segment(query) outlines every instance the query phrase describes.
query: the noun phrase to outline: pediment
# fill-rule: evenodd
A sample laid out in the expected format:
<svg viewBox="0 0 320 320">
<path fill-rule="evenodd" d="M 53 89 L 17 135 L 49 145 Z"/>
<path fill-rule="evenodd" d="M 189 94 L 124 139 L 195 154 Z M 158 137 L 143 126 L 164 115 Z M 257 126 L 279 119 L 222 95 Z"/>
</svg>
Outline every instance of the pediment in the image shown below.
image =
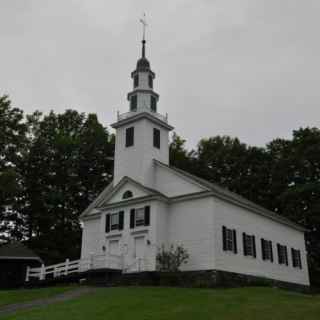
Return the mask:
<svg viewBox="0 0 320 320">
<path fill-rule="evenodd" d="M 155 194 L 155 191 L 151 190 L 150 189 L 145 187 L 141 184 L 127 177 L 124 177 L 113 189 L 105 198 L 104 200 L 100 202 L 99 207 L 103 207 L 107 205 L 107 204 L 116 203 L 121 201 L 125 201 L 130 199 L 139 198 Z M 125 193 L 129 193 L 130 191 L 131 195 L 129 198 L 124 197 Z"/>
</svg>

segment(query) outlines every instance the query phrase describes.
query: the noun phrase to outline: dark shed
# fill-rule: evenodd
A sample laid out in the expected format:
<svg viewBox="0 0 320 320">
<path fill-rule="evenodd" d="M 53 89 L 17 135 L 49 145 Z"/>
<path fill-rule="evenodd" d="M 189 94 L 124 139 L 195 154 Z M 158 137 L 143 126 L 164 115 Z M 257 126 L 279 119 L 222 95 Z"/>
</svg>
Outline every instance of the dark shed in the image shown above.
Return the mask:
<svg viewBox="0 0 320 320">
<path fill-rule="evenodd" d="M 42 263 L 41 258 L 35 254 L 32 250 L 28 248 L 23 244 L 19 242 L 13 242 L 6 244 L 0 245 L 0 288 L 13 288 L 17 287 L 22 286 L 25 280 L 27 266 L 34 267 L 39 267 Z"/>
</svg>

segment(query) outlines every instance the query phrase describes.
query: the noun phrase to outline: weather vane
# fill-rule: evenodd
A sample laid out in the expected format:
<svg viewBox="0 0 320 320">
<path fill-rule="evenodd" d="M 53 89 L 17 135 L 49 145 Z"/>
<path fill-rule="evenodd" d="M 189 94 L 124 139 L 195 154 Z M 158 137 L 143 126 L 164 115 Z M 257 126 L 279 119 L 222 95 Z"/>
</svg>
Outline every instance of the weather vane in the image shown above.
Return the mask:
<svg viewBox="0 0 320 320">
<path fill-rule="evenodd" d="M 146 18 L 146 14 L 144 13 L 142 18 L 140 20 L 141 24 L 142 22 L 143 28 L 143 40 L 145 40 L 145 32 L 147 25 Z"/>
</svg>

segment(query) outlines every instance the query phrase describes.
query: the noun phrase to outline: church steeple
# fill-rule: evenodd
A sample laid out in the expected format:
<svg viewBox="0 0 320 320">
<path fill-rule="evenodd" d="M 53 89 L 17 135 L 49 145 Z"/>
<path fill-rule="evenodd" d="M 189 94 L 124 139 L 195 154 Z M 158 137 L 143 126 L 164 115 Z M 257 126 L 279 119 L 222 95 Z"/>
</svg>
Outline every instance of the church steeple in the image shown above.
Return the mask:
<svg viewBox="0 0 320 320">
<path fill-rule="evenodd" d="M 147 186 L 153 188 L 154 168 L 154 159 L 166 164 L 169 164 L 169 132 L 174 128 L 169 125 L 167 116 L 158 113 L 157 106 L 159 96 L 153 89 L 153 82 L 155 78 L 155 73 L 151 70 L 150 63 L 146 57 L 145 20 L 142 20 L 143 26 L 143 34 L 141 52 L 141 57 L 138 59 L 135 70 L 130 74 L 133 81 L 133 89 L 127 96 L 129 103 L 129 112 L 121 114 L 118 113 L 117 122 L 111 125 L 116 129 L 115 158 L 114 165 L 114 184 L 118 183 L 125 175 Z"/>
<path fill-rule="evenodd" d="M 146 57 L 146 49 L 145 30 L 146 24 L 145 19 L 141 19 L 143 26 L 143 32 L 142 45 L 141 58 L 139 58 L 137 62 L 136 69 L 131 73 L 131 77 L 133 80 L 133 91 L 129 92 L 127 97 L 129 102 L 129 110 L 132 112 L 157 112 L 157 104 L 159 99 L 159 95 L 153 91 L 153 82 L 155 78 L 155 73 L 151 70 L 150 63 Z"/>
</svg>

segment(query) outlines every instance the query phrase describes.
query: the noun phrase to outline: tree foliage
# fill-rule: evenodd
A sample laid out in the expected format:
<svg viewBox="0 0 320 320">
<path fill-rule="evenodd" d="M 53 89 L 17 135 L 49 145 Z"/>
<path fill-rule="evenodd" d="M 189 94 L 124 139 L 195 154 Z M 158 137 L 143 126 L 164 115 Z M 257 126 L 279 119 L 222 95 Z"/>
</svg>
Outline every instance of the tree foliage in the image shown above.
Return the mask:
<svg viewBox="0 0 320 320">
<path fill-rule="evenodd" d="M 54 262 L 67 258 L 75 258 L 79 256 L 81 241 L 81 230 L 79 222 L 79 215 L 98 194 L 112 180 L 114 140 L 106 128 L 101 125 L 94 114 L 86 115 L 73 110 L 67 110 L 61 114 L 50 112 L 47 116 L 37 112 L 24 118 L 22 111 L 11 107 L 7 100 L 2 99 L 5 103 L 6 118 L 1 117 L 0 126 L 7 129 L 1 131 L 1 141 L 5 141 L 1 146 L 2 161 L 0 178 L 2 225 L 1 236 L 11 239 L 27 240 L 30 246 L 37 251 L 46 262 Z M 15 146 L 14 150 L 7 151 L 11 145 Z M 20 136 L 15 133 L 19 129 Z M 6 207 L 6 213 L 4 218 L 4 211 Z M 17 140 L 13 145 L 13 139 Z"/>
<path fill-rule="evenodd" d="M 95 114 L 83 114 L 71 109 L 59 114 L 52 112 L 44 115 L 37 111 L 30 115 L 24 115 L 22 110 L 14 107 L 7 96 L 0 96 L 0 240 L 24 240 L 44 258 L 46 262 L 53 262 L 68 258 L 78 258 L 81 241 L 81 229 L 79 223 L 79 215 L 98 194 L 112 180 L 113 168 L 114 136 L 99 122 Z M 218 184 L 274 211 L 306 227 L 307 246 L 312 278 L 320 280 L 320 130 L 316 128 L 301 128 L 294 131 L 291 139 L 276 138 L 264 147 L 249 146 L 238 139 L 226 136 L 219 136 L 204 138 L 200 140 L 195 150 L 187 150 L 184 139 L 174 133 L 170 146 L 170 164 Z"/>
</svg>

